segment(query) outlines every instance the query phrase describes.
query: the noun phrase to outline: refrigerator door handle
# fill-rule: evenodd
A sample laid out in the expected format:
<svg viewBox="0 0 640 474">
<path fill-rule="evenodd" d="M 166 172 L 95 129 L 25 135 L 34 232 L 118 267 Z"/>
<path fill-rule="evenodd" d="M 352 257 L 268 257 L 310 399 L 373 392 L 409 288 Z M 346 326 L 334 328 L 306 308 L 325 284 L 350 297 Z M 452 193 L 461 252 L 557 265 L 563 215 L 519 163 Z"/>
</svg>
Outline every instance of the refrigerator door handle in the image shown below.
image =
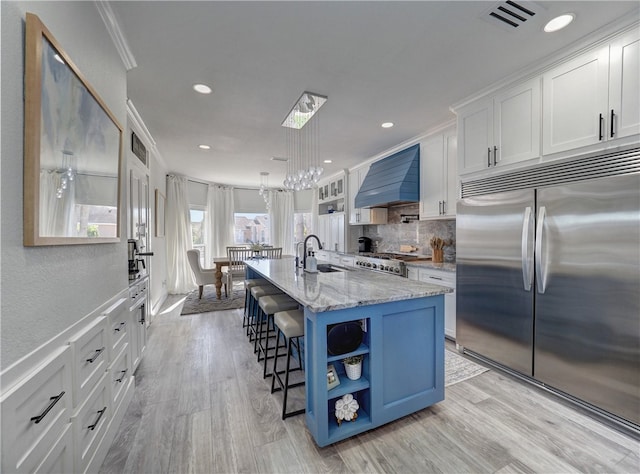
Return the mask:
<svg viewBox="0 0 640 474">
<path fill-rule="evenodd" d="M 546 207 L 541 206 L 538 213 L 538 217 L 535 240 L 535 267 L 537 288 L 538 294 L 544 294 L 546 289 L 545 285 L 546 283 L 546 276 L 543 272 L 542 249 L 544 221 L 546 216 Z"/>
<path fill-rule="evenodd" d="M 528 206 L 525 209 L 522 230 L 521 249 L 522 267 L 523 285 L 525 291 L 530 291 L 532 286 L 533 272 L 533 256 L 532 254 L 533 246 L 530 242 L 530 236 L 532 233 L 533 227 L 532 212 L 532 208 Z"/>
</svg>

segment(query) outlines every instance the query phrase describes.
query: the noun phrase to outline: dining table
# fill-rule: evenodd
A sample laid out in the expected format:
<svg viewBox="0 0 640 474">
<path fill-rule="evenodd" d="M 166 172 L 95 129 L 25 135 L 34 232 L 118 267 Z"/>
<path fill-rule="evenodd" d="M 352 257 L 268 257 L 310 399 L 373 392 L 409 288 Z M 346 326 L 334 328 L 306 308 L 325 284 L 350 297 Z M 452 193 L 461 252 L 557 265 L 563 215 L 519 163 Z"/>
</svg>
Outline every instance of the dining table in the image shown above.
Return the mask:
<svg viewBox="0 0 640 474">
<path fill-rule="evenodd" d="M 215 280 L 216 296 L 219 301 L 222 296 L 222 291 L 221 293 L 222 285 L 222 268 L 225 266 L 229 266 L 229 260 L 228 256 L 222 256 L 218 257 L 214 257 L 212 261 L 215 265 Z"/>
</svg>

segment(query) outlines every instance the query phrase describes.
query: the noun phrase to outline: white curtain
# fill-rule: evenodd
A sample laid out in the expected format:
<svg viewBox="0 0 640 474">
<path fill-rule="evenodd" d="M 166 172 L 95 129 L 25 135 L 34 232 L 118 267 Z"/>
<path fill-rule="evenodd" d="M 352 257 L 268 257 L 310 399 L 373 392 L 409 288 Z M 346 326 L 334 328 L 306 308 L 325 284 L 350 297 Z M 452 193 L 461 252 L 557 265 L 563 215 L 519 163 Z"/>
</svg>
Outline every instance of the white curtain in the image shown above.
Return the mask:
<svg viewBox="0 0 640 474">
<path fill-rule="evenodd" d="M 283 251 L 283 255 L 295 255 L 294 242 L 294 210 L 293 195 L 291 191 L 273 191 L 269 191 L 270 207 L 269 215 L 270 219 L 270 243 L 275 247 L 282 247 Z"/>
<path fill-rule="evenodd" d="M 40 170 L 40 177 L 39 229 L 40 236 L 59 236 L 74 237 L 78 236 L 78 231 L 74 228 L 75 206 L 75 180 L 68 181 L 66 189 L 63 191 L 61 199 L 56 197 L 57 190 L 61 185 L 61 175 L 55 172 L 47 170 Z"/>
<path fill-rule="evenodd" d="M 235 240 L 234 236 L 235 222 L 234 211 L 235 213 L 234 196 L 234 191 L 232 187 L 225 187 L 217 185 L 209 185 L 207 195 L 207 211 L 205 215 L 205 224 L 206 247 L 209 254 L 208 262 L 214 257 L 226 255 L 226 247 L 234 245 Z"/>
<path fill-rule="evenodd" d="M 167 254 L 167 266 L 168 270 L 167 281 L 167 288 L 169 293 L 176 294 L 188 293 L 197 287 L 193 273 L 187 259 L 187 250 L 192 249 L 192 242 L 190 216 L 187 183 L 187 178 L 178 176 L 168 175 L 167 180 L 166 219 L 165 217 Z"/>
</svg>

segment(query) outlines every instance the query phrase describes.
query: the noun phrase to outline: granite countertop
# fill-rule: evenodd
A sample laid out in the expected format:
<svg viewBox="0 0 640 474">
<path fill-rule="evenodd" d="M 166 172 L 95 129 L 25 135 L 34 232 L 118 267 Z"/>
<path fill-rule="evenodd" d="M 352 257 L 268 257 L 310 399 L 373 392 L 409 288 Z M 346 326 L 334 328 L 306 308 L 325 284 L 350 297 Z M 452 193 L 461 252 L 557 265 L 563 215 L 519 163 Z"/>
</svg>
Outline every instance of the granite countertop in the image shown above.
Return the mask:
<svg viewBox="0 0 640 474">
<path fill-rule="evenodd" d="M 367 305 L 377 304 L 438 295 L 453 292 L 453 290 L 442 286 L 358 269 L 327 273 L 307 273 L 300 269 L 295 268 L 294 258 L 284 257 L 280 259 L 246 261 L 247 266 L 254 270 L 301 304 L 314 312 L 322 312 Z"/>
</svg>

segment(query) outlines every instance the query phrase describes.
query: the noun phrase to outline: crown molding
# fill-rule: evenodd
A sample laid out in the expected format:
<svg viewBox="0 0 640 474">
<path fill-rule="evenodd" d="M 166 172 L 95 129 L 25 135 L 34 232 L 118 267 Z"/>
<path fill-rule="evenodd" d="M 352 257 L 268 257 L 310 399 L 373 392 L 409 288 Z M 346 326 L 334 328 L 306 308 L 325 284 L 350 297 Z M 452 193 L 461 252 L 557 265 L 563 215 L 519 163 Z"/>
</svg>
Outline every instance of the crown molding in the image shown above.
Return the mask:
<svg viewBox="0 0 640 474">
<path fill-rule="evenodd" d="M 119 25 L 110 3 L 108 0 L 95 0 L 95 5 L 107 29 L 127 71 L 137 67 L 137 63 L 133 54 L 131 51 L 126 38 Z"/>
</svg>

